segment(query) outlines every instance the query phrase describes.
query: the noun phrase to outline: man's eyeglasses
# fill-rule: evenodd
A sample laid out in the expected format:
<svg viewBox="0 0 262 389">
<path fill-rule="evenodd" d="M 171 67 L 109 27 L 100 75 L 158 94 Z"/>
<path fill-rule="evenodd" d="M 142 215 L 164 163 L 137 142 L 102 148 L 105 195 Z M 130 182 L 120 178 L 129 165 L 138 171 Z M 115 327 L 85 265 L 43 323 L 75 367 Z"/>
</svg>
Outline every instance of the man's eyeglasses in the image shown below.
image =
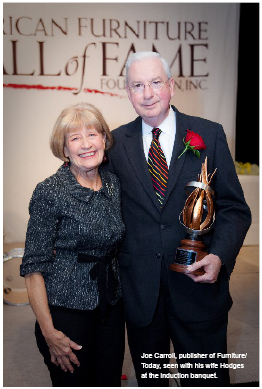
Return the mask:
<svg viewBox="0 0 262 389">
<path fill-rule="evenodd" d="M 144 90 L 146 86 L 150 86 L 150 88 L 154 91 L 160 90 L 169 80 L 165 81 L 152 81 L 151 83 L 145 84 L 141 83 L 137 83 L 128 88 L 128 89 L 133 91 L 133 93 L 142 93 Z"/>
</svg>

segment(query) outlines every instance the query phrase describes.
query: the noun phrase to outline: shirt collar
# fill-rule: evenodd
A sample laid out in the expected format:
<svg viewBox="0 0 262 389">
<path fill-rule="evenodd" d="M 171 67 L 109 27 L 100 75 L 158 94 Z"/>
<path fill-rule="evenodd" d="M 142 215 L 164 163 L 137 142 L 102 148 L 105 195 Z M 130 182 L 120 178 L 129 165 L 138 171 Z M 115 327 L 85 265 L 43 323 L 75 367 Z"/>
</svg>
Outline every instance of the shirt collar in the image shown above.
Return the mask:
<svg viewBox="0 0 262 389">
<path fill-rule="evenodd" d="M 160 128 L 162 132 L 164 132 L 169 135 L 173 137 L 174 137 L 176 125 L 176 117 L 175 112 L 170 106 L 168 117 L 157 127 Z M 143 119 L 142 122 L 142 136 L 145 136 L 152 132 L 153 127 L 145 123 Z"/>
<path fill-rule="evenodd" d="M 68 164 L 63 164 L 57 171 L 58 176 L 62 179 L 63 184 L 70 193 L 75 197 L 79 199 L 87 202 L 91 199 L 94 193 L 92 189 L 84 187 L 79 184 L 74 176 L 71 171 Z M 113 189 L 113 185 L 110 185 L 107 181 L 106 177 L 102 168 L 99 168 L 99 172 L 101 177 L 102 183 L 102 187 L 98 192 L 103 193 L 106 197 L 110 198 L 112 197 L 111 193 Z"/>
</svg>

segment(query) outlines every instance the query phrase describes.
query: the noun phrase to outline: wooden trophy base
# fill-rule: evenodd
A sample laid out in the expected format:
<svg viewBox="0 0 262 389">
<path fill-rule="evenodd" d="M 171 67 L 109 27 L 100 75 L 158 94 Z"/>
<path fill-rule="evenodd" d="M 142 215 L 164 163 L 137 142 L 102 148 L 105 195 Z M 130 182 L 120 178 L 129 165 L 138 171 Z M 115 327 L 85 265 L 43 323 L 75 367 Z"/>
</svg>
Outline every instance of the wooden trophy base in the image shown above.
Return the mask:
<svg viewBox="0 0 262 389">
<path fill-rule="evenodd" d="M 187 268 L 190 265 L 204 258 L 208 253 L 204 250 L 206 246 L 201 240 L 187 239 L 181 240 L 181 246 L 177 250 L 175 258 L 174 263 L 169 266 L 170 270 L 184 273 L 188 273 Z M 203 268 L 201 268 L 190 274 L 199 275 L 203 275 L 205 272 Z"/>
</svg>

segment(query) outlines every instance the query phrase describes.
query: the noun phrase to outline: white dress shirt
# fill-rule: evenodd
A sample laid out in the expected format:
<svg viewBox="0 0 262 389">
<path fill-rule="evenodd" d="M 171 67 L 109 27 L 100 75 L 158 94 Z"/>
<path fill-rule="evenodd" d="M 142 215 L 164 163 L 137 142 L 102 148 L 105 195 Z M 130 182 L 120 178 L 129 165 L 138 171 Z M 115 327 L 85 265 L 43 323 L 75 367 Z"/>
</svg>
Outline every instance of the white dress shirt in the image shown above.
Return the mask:
<svg viewBox="0 0 262 389">
<path fill-rule="evenodd" d="M 169 116 L 156 128 L 160 128 L 162 132 L 159 137 L 159 141 L 162 149 L 165 155 L 168 167 L 169 168 L 171 160 L 173 149 L 176 131 L 176 116 L 174 111 L 170 106 Z M 149 150 L 152 140 L 152 129 L 155 127 L 151 127 L 142 120 L 142 130 L 143 144 L 146 160 L 148 160 L 148 156 Z"/>
</svg>

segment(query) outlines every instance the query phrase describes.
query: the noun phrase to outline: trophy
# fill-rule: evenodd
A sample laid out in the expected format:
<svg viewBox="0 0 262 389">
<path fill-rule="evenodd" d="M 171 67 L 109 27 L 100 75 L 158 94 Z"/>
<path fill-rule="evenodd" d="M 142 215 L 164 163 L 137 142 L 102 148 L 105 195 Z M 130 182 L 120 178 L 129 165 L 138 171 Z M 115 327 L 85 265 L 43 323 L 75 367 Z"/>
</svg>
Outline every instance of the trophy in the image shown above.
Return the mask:
<svg viewBox="0 0 262 389">
<path fill-rule="evenodd" d="M 198 182 L 194 181 L 189 182 L 185 187 L 195 187 L 195 188 L 188 197 L 185 203 L 185 205 L 179 217 L 180 223 L 185 227 L 187 234 L 185 239 L 181 240 L 181 246 L 177 248 L 174 262 L 170 266 L 170 270 L 178 272 L 187 273 L 187 266 L 201 260 L 208 254 L 205 250 L 206 246 L 202 239 L 202 235 L 206 234 L 212 229 L 215 219 L 215 214 L 213 204 L 212 196 L 214 196 L 214 192 L 210 186 L 211 181 L 217 169 L 216 168 L 211 176 L 207 172 L 207 157 L 202 165 L 201 172 L 198 177 Z M 196 275 L 202 275 L 205 273 L 203 268 L 201 268 L 192 273 Z M 181 214 L 182 216 L 183 222 L 181 222 Z"/>
</svg>

